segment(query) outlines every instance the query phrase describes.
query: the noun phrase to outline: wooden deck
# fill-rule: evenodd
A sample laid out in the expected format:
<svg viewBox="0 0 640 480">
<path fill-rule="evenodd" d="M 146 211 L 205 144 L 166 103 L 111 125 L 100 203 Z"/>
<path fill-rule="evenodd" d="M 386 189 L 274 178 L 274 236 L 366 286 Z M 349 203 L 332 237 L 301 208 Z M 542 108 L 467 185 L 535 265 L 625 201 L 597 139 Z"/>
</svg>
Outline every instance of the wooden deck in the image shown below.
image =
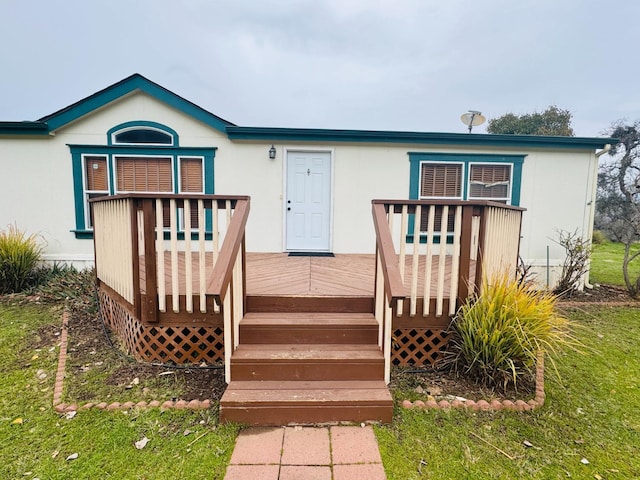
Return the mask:
<svg viewBox="0 0 640 480">
<path fill-rule="evenodd" d="M 333 257 L 291 256 L 285 253 L 256 253 L 248 252 L 246 256 L 246 287 L 248 296 L 368 297 L 374 297 L 375 256 L 367 254 L 337 254 Z M 182 253 L 177 256 L 179 290 L 180 294 L 186 294 L 185 257 Z M 168 251 L 165 255 L 165 286 L 167 292 L 171 292 L 172 279 L 171 258 Z M 418 263 L 418 274 L 417 290 L 421 297 L 424 287 L 425 258 L 421 256 Z M 451 257 L 447 255 L 444 276 L 445 282 L 444 297 L 448 298 L 451 281 Z M 412 258 L 408 256 L 405 260 L 405 292 L 409 297 L 411 286 L 408 278 L 412 268 Z M 436 297 L 438 269 L 434 268 L 431 278 L 430 297 Z M 145 293 L 144 276 L 145 258 L 141 257 L 141 291 Z M 193 270 L 198 272 L 199 264 L 198 255 L 194 253 L 192 257 Z M 196 274 L 193 279 L 193 289 L 196 293 L 199 288 L 199 280 Z M 208 253 L 205 260 L 207 266 L 213 265 L 213 257 Z M 471 261 L 470 278 L 475 276 L 475 262 Z M 433 264 L 437 266 L 438 257 L 434 255 Z"/>
</svg>

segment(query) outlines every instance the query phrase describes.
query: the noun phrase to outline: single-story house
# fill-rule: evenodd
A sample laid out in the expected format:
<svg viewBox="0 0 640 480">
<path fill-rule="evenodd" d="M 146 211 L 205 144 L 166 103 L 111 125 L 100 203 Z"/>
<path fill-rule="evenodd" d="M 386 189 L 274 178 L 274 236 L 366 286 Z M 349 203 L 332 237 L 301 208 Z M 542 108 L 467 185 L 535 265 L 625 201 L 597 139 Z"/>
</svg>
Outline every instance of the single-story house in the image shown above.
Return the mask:
<svg viewBox="0 0 640 480">
<path fill-rule="evenodd" d="M 19 228 L 40 235 L 46 242 L 46 260 L 84 267 L 93 263 L 92 220 L 88 200 L 97 196 L 133 192 L 243 194 L 252 197 L 252 212 L 247 225 L 247 250 L 255 252 L 294 252 L 373 253 L 375 237 L 370 212 L 371 199 L 381 198 L 493 200 L 526 208 L 522 222 L 520 254 L 525 263 L 532 266 L 541 284 L 554 283 L 564 259 L 564 249 L 554 242 L 558 230 L 575 231 L 589 239 L 592 233 L 598 162 L 596 150 L 604 148 L 611 139 L 595 138 L 384 131 L 246 127 L 233 124 L 136 73 L 88 97 L 36 121 L 0 121 L 0 226 L 16 223 Z"/>
<path fill-rule="evenodd" d="M 0 225 L 13 224 L 46 240 L 46 260 L 84 266 L 95 263 L 99 304 L 103 320 L 118 335 L 125 349 L 140 361 L 202 364 L 223 363 L 228 386 L 219 404 L 222 421 L 261 424 L 391 421 L 394 403 L 388 390 L 392 365 L 422 365 L 437 362 L 451 337 L 449 325 L 459 305 L 483 290 L 484 274 L 514 268 L 519 252 L 525 263 L 534 266 L 541 284 L 554 282 L 564 258 L 564 250 L 552 240 L 560 229 L 591 237 L 599 150 L 611 139 L 591 138 L 253 127 L 236 126 L 137 74 L 46 117 L 30 122 L 0 122 Z"/>
</svg>

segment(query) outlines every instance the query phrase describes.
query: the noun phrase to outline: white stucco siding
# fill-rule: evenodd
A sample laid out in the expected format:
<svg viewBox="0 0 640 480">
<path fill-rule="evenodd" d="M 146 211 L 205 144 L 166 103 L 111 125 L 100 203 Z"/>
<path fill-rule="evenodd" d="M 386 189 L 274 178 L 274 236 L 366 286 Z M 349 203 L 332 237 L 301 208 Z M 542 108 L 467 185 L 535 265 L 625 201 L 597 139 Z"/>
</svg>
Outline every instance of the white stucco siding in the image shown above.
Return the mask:
<svg viewBox="0 0 640 480">
<path fill-rule="evenodd" d="M 92 242 L 77 242 L 74 235 L 71 231 L 75 226 L 73 187 L 70 156 L 67 147 L 56 137 L 28 139 L 2 139 L 2 147 L 0 151 L 0 188 L 1 194 L 0 229 L 12 223 L 28 234 L 38 234 L 46 246 L 46 253 L 54 261 L 68 255 L 70 259 L 83 259 L 92 256 Z"/>
<path fill-rule="evenodd" d="M 159 101 L 141 92 L 137 92 L 112 103 L 58 130 L 55 136 L 64 137 L 67 144 L 90 144 L 105 145 L 107 141 L 107 131 L 116 126 L 127 122 L 138 121 L 151 121 L 165 125 L 177 132 L 181 146 L 202 147 L 209 147 L 216 146 L 221 141 L 228 142 L 226 135 Z"/>
<path fill-rule="evenodd" d="M 247 250 L 258 252 L 282 252 L 282 238 L 283 226 L 282 222 L 283 168 L 282 149 L 278 148 L 277 158 L 273 160 L 268 158 L 268 151 L 271 145 L 266 143 L 232 144 L 226 140 L 217 151 L 214 163 L 215 167 L 215 193 L 222 195 L 249 195 L 251 199 L 251 207 L 246 233 Z"/>
<path fill-rule="evenodd" d="M 553 285 L 559 273 L 565 257 L 565 250 L 553 240 L 558 240 L 558 231 L 575 232 L 589 240 L 592 232 L 590 213 L 593 206 L 591 199 L 594 175 L 595 155 L 591 152 L 574 153 L 562 152 L 530 152 L 523 165 L 521 200 L 521 205 L 527 209 L 523 217 L 521 246 L 520 251 L 525 263 L 533 266 L 540 282 L 547 283 L 547 261 L 549 266 L 549 283 Z M 547 260 L 547 246 L 549 250 L 549 259 Z"/>
<path fill-rule="evenodd" d="M 371 210 L 371 199 L 408 198 L 409 192 L 409 160 L 406 147 L 369 146 L 338 146 L 335 150 L 334 236 L 334 251 L 342 253 L 375 253 L 375 234 Z"/>
</svg>

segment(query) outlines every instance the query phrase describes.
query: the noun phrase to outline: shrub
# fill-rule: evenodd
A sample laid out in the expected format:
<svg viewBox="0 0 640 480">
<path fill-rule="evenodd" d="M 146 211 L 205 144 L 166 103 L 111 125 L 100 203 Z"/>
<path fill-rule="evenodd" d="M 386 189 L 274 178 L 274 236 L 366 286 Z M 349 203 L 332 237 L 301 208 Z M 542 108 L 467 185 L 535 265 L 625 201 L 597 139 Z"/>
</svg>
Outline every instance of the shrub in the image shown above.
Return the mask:
<svg viewBox="0 0 640 480">
<path fill-rule="evenodd" d="M 592 234 L 592 244 L 603 244 L 608 242 L 609 241 L 607 235 L 601 230 L 594 230 Z"/>
<path fill-rule="evenodd" d="M 588 272 L 591 253 L 591 246 L 589 240 L 579 236 L 577 230 L 573 232 L 567 232 L 561 230 L 557 232 L 558 238 L 556 242 L 564 248 L 566 254 L 561 274 L 557 284 L 554 290 L 555 294 L 569 296 L 577 291 L 582 289 L 582 283 L 584 275 Z"/>
<path fill-rule="evenodd" d="M 33 285 L 36 275 L 36 268 L 41 259 L 42 249 L 37 240 L 37 236 L 33 234 L 28 236 L 14 225 L 10 225 L 6 230 L 0 232 L 0 293 L 10 293 L 19 292 Z"/>
<path fill-rule="evenodd" d="M 532 289 L 524 283 L 513 282 L 507 274 L 484 282 L 485 287 L 481 295 L 462 306 L 451 325 L 453 336 L 443 363 L 458 374 L 470 377 L 477 382 L 489 387 L 499 387 L 506 389 L 511 383 L 515 388 L 524 380 L 530 380 L 534 377 L 536 357 L 539 350 L 551 355 L 551 362 L 564 346 L 576 348 L 579 344 L 572 334 L 570 321 L 555 312 L 556 297 L 548 292 Z"/>
</svg>

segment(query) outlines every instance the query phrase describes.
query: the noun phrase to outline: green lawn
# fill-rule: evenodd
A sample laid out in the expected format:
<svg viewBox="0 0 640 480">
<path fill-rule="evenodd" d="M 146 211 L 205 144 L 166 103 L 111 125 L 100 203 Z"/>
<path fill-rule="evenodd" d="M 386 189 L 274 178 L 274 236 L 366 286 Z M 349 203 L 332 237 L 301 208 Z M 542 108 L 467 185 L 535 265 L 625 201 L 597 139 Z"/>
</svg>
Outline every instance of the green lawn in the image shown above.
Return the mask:
<svg viewBox="0 0 640 480">
<path fill-rule="evenodd" d="M 513 479 L 588 478 L 619 479 L 640 478 L 640 362 L 640 311 L 632 308 L 592 310 L 573 311 L 570 317 L 586 326 L 577 334 L 593 352 L 585 355 L 567 354 L 559 363 L 562 385 L 547 374 L 547 403 L 539 411 L 526 413 L 507 412 L 425 411 L 396 409 L 394 424 L 375 428 L 389 480 L 427 478 L 450 479 Z M 128 412 L 82 411 L 71 419 L 55 414 L 51 404 L 58 349 L 55 344 L 35 346 L 42 327 L 60 326 L 60 314 L 50 309 L 33 305 L 19 306 L 0 304 L 0 439 L 0 478 L 81 479 L 109 478 L 126 479 L 223 479 L 239 427 L 217 425 L 215 409 L 196 412 L 176 411 L 139 411 L 134 409 Z M 145 449 L 137 450 L 133 443 L 145 437 L 151 439 Z M 407 393 L 396 392 L 396 400 L 401 401 Z M 534 446 L 528 448 L 522 443 L 526 440 Z M 77 460 L 66 460 L 75 452 Z"/>
<path fill-rule="evenodd" d="M 558 366 L 563 382 L 554 381 L 547 371 L 546 405 L 538 411 L 526 413 L 504 412 L 429 411 L 397 409 L 394 424 L 376 429 L 384 465 L 389 479 L 435 478 L 440 479 L 554 479 L 558 478 L 603 479 L 621 479 L 640 478 L 640 313 L 631 307 L 571 313 L 571 317 L 587 327 L 578 336 L 593 352 L 585 355 L 568 354 L 562 358 Z M 403 394 L 397 391 L 397 400 L 401 401 Z M 525 447 L 524 441 L 530 442 L 534 447 Z M 482 437 L 486 443 L 471 434 Z M 589 463 L 581 463 L 584 457 Z"/>
<path fill-rule="evenodd" d="M 622 271 L 622 262 L 624 254 L 624 245 L 620 243 L 609 242 L 601 244 L 593 244 L 590 279 L 591 283 L 625 286 Z M 632 278 L 640 276 L 640 258 L 632 263 L 632 267 L 630 271 Z M 632 251 L 636 252 L 640 249 L 640 245 L 637 245 Z"/>
<path fill-rule="evenodd" d="M 212 410 L 192 412 L 182 411 L 146 411 L 132 410 L 128 412 L 81 411 L 72 420 L 57 415 L 52 408 L 52 395 L 59 348 L 52 344 L 35 349 L 31 345 L 38 341 L 39 329 L 50 325 L 60 326 L 60 314 L 48 309 L 32 306 L 9 306 L 0 304 L 0 439 L 0 478 L 5 479 L 172 479 L 176 478 L 201 479 L 222 479 L 232 452 L 238 428 L 234 426 L 218 426 L 216 422 L 217 414 Z M 134 443 L 146 436 L 150 441 L 142 451 L 135 448 Z M 67 460 L 68 456 L 78 453 L 77 460 Z"/>
</svg>

